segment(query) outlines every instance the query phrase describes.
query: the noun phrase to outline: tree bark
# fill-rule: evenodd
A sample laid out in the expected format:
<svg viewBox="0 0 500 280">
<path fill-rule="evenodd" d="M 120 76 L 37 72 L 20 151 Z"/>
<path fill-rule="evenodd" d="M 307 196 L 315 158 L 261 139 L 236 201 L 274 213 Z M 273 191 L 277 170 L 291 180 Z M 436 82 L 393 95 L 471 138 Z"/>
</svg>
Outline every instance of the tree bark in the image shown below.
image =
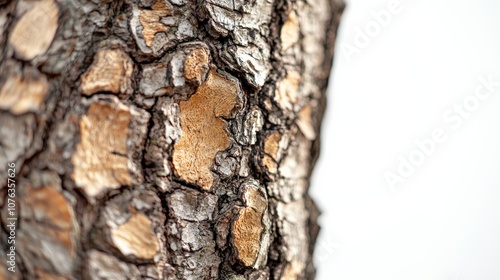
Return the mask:
<svg viewBox="0 0 500 280">
<path fill-rule="evenodd" d="M 343 3 L 336 0 L 203 0 L 198 1 L 178 0 L 38 0 L 0 1 L 0 192 L 1 222 L 0 279 L 313 279 L 315 274 L 312 257 L 319 226 L 316 222 L 319 212 L 308 193 L 310 175 L 318 155 L 320 126 L 325 104 L 325 94 L 333 56 L 333 47 Z"/>
</svg>

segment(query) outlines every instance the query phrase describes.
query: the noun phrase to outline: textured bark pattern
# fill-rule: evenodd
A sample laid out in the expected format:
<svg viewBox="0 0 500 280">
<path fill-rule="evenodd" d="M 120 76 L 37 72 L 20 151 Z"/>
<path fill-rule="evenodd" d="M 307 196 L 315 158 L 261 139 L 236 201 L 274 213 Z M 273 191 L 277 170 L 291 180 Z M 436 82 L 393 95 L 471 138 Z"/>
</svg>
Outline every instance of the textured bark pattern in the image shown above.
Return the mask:
<svg viewBox="0 0 500 280">
<path fill-rule="evenodd" d="M 199 0 L 63 0 L 0 0 L 0 200 L 2 228 L 0 238 L 0 279 L 314 279 L 312 255 L 319 227 L 316 222 L 319 212 L 308 194 L 309 178 L 318 154 L 320 124 L 325 105 L 325 93 L 333 55 L 333 47 L 343 3 L 337 0 Z M 16 163 L 18 225 L 16 239 L 17 273 L 7 272 L 7 163 Z"/>
</svg>

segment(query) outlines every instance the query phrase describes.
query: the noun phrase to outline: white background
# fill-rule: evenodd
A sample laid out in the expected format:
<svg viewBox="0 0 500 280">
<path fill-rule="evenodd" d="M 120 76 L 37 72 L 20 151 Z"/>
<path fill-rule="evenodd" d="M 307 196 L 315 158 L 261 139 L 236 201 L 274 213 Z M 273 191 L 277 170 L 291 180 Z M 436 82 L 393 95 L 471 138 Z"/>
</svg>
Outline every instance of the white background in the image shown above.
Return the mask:
<svg viewBox="0 0 500 280">
<path fill-rule="evenodd" d="M 311 194 L 323 212 L 320 222 L 322 226 L 315 257 L 319 280 L 500 280 L 500 87 L 487 99 L 456 129 L 442 115 L 455 104 L 461 104 L 466 97 L 472 96 L 480 83 L 477 77 L 492 75 L 494 81 L 500 81 L 500 0 L 399 0 L 402 12 L 392 15 L 390 23 L 354 54 L 347 56 L 342 47 L 348 45 L 355 47 L 356 28 L 363 30 L 374 18 L 372 13 L 387 9 L 390 0 L 347 0 L 347 7 L 343 16 L 336 44 L 336 55 L 328 95 L 328 106 L 322 129 L 322 152 L 312 180 Z M 443 129 L 447 138 L 405 181 L 391 189 L 384 176 L 385 171 L 398 174 L 399 156 L 408 159 L 410 153 L 418 149 L 414 141 L 430 137 L 435 128 Z"/>
</svg>

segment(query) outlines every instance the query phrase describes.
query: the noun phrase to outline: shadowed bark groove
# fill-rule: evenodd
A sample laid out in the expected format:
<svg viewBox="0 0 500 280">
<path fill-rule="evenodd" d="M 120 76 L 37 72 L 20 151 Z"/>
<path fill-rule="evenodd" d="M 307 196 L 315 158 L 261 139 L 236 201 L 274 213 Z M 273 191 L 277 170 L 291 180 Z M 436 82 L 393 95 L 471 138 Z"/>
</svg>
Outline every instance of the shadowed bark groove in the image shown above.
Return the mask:
<svg viewBox="0 0 500 280">
<path fill-rule="evenodd" d="M 0 0 L 0 192 L 1 222 L 0 279 L 312 279 L 315 275 L 312 256 L 319 227 L 316 222 L 319 212 L 308 193 L 310 175 L 318 156 L 321 119 L 325 108 L 325 93 L 333 57 L 333 48 L 343 4 L 340 0 L 205 0 L 199 1 L 177 0 L 65 0 Z M 15 208 L 9 206 L 9 195 L 15 187 Z M 15 240 L 10 229 L 11 218 L 16 218 Z M 15 250 L 15 273 L 8 261 Z M 9 177 L 15 180 L 15 186 L 7 185 Z"/>
</svg>

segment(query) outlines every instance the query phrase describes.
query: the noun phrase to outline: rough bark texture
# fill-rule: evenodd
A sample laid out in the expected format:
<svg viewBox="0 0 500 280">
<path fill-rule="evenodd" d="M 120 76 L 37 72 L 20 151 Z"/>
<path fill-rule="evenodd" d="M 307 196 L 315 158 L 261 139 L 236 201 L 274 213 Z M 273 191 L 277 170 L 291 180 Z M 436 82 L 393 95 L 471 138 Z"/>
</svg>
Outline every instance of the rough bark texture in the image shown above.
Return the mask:
<svg viewBox="0 0 500 280">
<path fill-rule="evenodd" d="M 333 55 L 333 45 L 343 3 L 336 0 L 197 0 L 38 0 L 0 0 L 0 191 L 1 222 L 0 279 L 314 279 L 312 255 L 319 227 L 316 222 L 319 212 L 308 194 L 309 178 L 318 153 L 320 124 L 325 104 L 325 92 Z M 10 273 L 7 264 L 11 232 L 8 226 L 12 215 L 18 218 L 15 231 L 16 273 Z M 8 164 L 15 163 L 15 211 L 10 213 L 8 205 Z"/>
</svg>

